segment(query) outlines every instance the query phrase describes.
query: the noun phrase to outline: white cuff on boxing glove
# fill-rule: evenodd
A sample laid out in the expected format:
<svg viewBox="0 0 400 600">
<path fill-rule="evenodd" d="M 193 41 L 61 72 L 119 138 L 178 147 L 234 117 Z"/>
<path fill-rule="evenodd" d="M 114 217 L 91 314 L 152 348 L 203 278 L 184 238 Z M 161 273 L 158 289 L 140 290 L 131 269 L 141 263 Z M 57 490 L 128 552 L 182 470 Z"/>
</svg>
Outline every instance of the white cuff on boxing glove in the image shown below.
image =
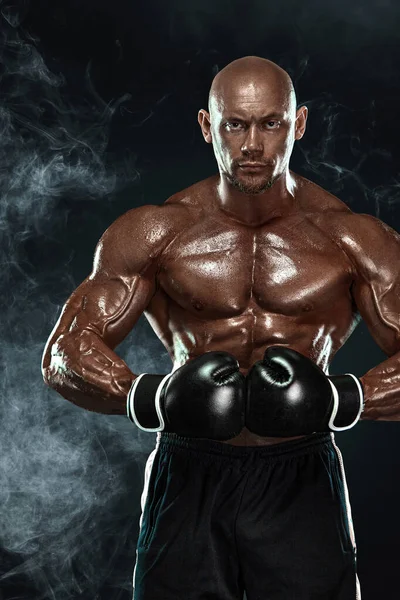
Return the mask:
<svg viewBox="0 0 400 600">
<path fill-rule="evenodd" d="M 333 407 L 330 419 L 328 425 L 330 430 L 335 431 L 343 431 L 352 428 L 358 421 L 364 408 L 364 396 L 362 386 L 360 380 L 352 374 L 348 373 L 344 375 L 332 376 L 327 376 L 331 386 L 333 398 Z M 335 424 L 335 420 L 344 422 L 344 425 Z"/>
<path fill-rule="evenodd" d="M 165 421 L 161 406 L 161 395 L 167 381 L 171 376 L 173 372 L 166 375 L 154 375 L 145 373 L 138 376 L 134 381 L 127 396 L 127 415 L 130 420 L 135 423 L 138 428 L 144 431 L 151 432 L 157 432 L 165 430 Z"/>
</svg>

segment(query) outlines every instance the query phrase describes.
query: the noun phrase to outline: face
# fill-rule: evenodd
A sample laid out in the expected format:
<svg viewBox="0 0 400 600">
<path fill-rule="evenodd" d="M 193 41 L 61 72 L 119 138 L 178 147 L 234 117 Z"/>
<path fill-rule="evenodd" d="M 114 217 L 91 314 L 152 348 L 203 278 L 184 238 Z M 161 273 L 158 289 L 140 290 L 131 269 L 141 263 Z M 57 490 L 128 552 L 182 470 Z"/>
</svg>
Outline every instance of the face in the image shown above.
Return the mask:
<svg viewBox="0 0 400 600">
<path fill-rule="evenodd" d="M 303 107 L 296 112 L 294 97 L 288 92 L 282 90 L 282 86 L 268 87 L 249 82 L 238 86 L 234 89 L 226 89 L 212 98 L 210 104 L 210 113 L 200 110 L 199 119 L 205 139 L 212 144 L 221 175 L 224 175 L 233 186 L 245 193 L 258 194 L 271 187 L 274 183 L 287 169 L 295 140 L 301 138 L 304 132 L 307 108 Z"/>
</svg>

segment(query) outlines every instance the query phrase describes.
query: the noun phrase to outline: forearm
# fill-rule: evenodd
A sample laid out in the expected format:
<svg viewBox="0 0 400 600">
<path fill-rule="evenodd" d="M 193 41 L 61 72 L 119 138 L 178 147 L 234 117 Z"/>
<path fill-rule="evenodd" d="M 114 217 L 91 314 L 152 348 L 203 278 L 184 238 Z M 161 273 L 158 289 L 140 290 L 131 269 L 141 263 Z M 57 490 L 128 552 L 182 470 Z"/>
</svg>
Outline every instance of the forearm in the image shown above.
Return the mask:
<svg viewBox="0 0 400 600">
<path fill-rule="evenodd" d="M 46 383 L 68 400 L 85 409 L 105 414 L 126 414 L 126 398 L 135 376 L 120 357 L 107 346 L 100 337 L 90 330 L 75 331 L 64 334 L 58 337 L 49 349 L 50 355 L 43 368 L 43 376 Z"/>
<path fill-rule="evenodd" d="M 397 353 L 392 356 L 369 371 L 364 376 L 360 377 L 363 387 L 365 404 L 361 419 L 395 421 L 400 420 L 400 353 Z"/>
</svg>

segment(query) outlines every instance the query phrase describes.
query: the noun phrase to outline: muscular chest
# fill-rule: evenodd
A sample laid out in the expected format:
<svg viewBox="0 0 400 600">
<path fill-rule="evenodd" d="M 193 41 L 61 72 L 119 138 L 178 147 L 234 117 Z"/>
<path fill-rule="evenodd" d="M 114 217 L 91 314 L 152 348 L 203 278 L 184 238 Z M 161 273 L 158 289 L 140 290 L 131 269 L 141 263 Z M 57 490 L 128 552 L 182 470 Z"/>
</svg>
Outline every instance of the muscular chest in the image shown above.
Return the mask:
<svg viewBox="0 0 400 600">
<path fill-rule="evenodd" d="M 212 221 L 197 224 L 181 234 L 170 246 L 162 259 L 159 274 L 159 282 L 163 290 L 182 307 L 204 317 L 222 318 L 241 314 L 251 305 L 256 305 L 264 311 L 290 315 L 316 310 L 325 307 L 343 293 L 348 279 L 348 266 L 341 250 L 321 231 L 306 219 L 285 219 L 272 225 L 256 229 L 218 224 Z"/>
</svg>

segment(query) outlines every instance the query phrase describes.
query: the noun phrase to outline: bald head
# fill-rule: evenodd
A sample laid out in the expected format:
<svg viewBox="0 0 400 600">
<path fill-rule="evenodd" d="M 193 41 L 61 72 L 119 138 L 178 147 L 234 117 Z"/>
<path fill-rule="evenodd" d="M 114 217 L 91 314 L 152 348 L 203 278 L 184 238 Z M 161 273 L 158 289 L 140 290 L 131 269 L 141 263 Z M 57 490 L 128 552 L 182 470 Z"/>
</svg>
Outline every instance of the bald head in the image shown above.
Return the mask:
<svg viewBox="0 0 400 600">
<path fill-rule="evenodd" d="M 259 194 L 269 189 L 281 176 L 289 174 L 289 162 L 294 143 L 302 137 L 306 128 L 307 108 L 303 106 L 296 110 L 296 97 L 292 81 L 287 72 L 271 61 L 253 56 L 249 56 L 233 61 L 217 74 L 212 83 L 209 98 L 209 110 L 200 109 L 198 119 L 205 141 L 212 144 L 222 180 L 237 189 L 250 195 Z"/>
<path fill-rule="evenodd" d="M 296 98 L 293 83 L 288 73 L 276 64 L 266 59 L 254 56 L 247 56 L 231 62 L 216 75 L 212 83 L 209 96 L 209 111 L 211 116 L 216 110 L 220 109 L 228 102 L 240 102 L 240 98 L 247 99 L 252 98 L 265 99 L 266 103 L 278 104 L 291 112 L 296 110 Z"/>
</svg>

